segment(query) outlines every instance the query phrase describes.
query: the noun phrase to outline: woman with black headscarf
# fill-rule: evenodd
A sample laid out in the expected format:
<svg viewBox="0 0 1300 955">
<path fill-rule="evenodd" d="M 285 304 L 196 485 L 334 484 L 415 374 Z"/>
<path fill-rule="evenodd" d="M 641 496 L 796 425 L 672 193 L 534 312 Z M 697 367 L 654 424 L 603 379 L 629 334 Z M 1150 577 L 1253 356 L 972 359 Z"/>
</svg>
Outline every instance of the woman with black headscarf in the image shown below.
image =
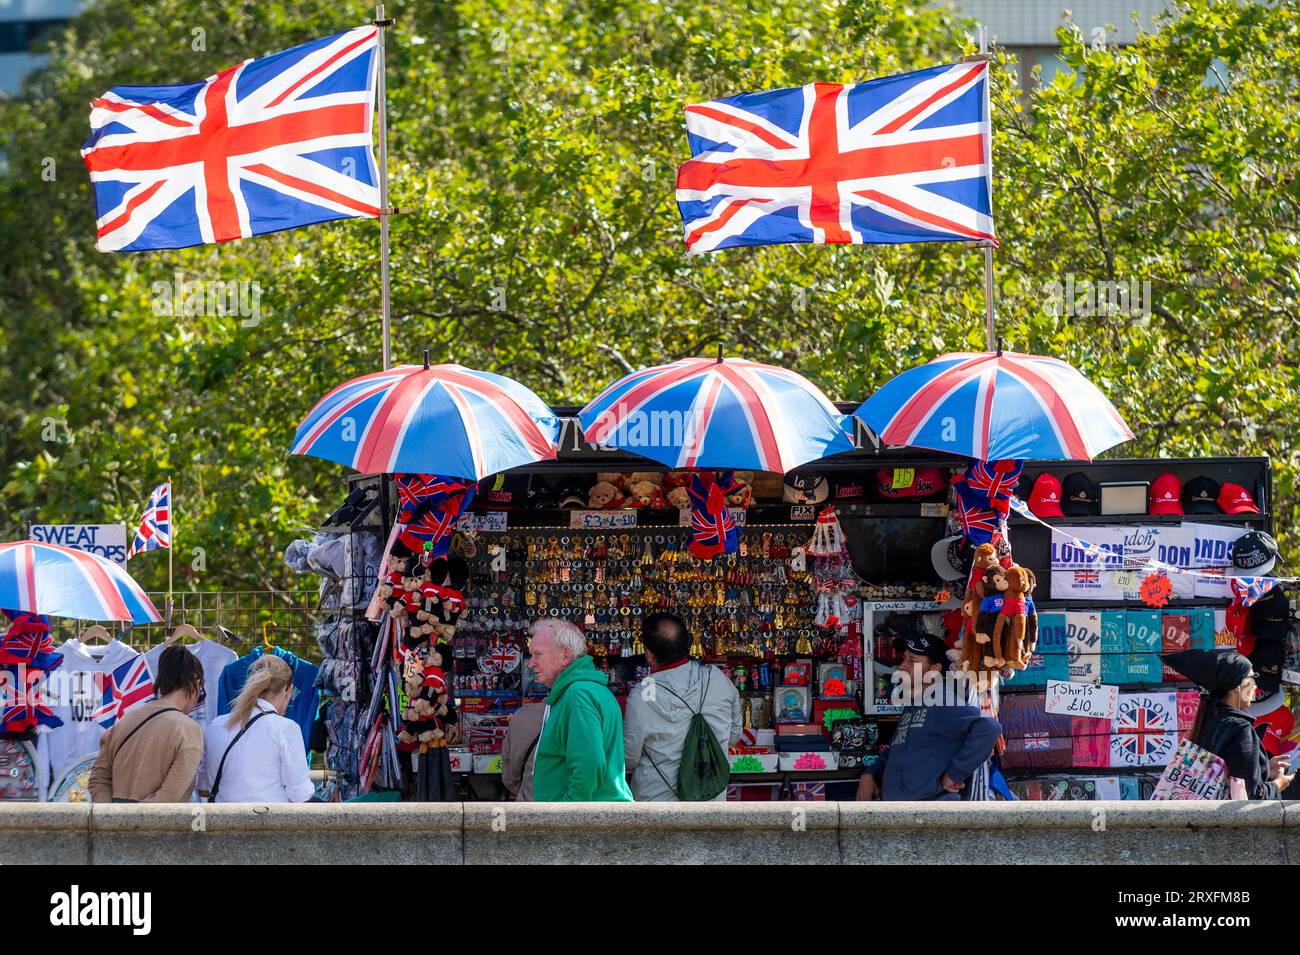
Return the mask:
<svg viewBox="0 0 1300 955">
<path fill-rule="evenodd" d="M 1192 742 L 1224 759 L 1227 775 L 1244 779 L 1248 799 L 1277 799 L 1291 783 L 1293 776 L 1287 774 L 1289 756 L 1267 757 L 1253 720 L 1244 710 L 1253 702 L 1256 693 L 1255 676 L 1250 660 L 1232 649 L 1190 650 L 1164 655 L 1165 662 L 1203 688 L 1209 696 L 1203 701 L 1188 737 Z"/>
</svg>

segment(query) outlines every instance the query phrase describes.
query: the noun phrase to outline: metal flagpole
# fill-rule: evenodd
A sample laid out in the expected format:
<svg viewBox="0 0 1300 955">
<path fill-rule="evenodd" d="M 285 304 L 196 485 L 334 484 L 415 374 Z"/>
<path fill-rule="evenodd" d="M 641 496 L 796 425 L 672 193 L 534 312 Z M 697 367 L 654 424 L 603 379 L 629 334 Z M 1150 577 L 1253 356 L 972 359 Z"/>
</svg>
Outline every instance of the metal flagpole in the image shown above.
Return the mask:
<svg viewBox="0 0 1300 955">
<path fill-rule="evenodd" d="M 984 241 L 977 244 L 984 249 L 984 277 L 986 344 L 987 350 L 991 352 L 997 347 L 996 324 L 994 304 L 993 255 L 993 243 Z M 986 72 L 984 102 L 985 115 L 989 117 L 990 134 L 985 144 L 985 163 L 990 172 L 989 218 L 991 222 L 993 217 L 991 180 L 992 180 L 991 148 L 991 108 L 990 97 L 991 75 Z M 987 27 L 981 23 L 978 27 L 979 53 L 961 57 L 961 62 L 973 62 L 982 61 L 988 64 L 992 62 L 993 58 L 988 49 Z"/>
<path fill-rule="evenodd" d="M 378 113 L 380 134 L 379 149 L 380 230 L 382 337 L 382 361 L 385 371 L 392 366 L 390 332 L 391 318 L 389 237 L 389 218 L 391 213 L 388 197 L 388 174 L 386 110 L 385 41 L 385 31 L 394 21 L 385 17 L 385 5 L 378 4 L 373 24 L 378 28 L 377 47 L 378 69 L 377 79 Z"/>
<path fill-rule="evenodd" d="M 172 623 L 173 609 L 173 553 L 175 548 L 176 522 L 176 506 L 175 489 L 170 474 L 167 480 L 169 504 L 168 511 L 169 532 L 168 547 L 168 591 L 166 609 L 165 629 L 170 632 Z"/>
</svg>

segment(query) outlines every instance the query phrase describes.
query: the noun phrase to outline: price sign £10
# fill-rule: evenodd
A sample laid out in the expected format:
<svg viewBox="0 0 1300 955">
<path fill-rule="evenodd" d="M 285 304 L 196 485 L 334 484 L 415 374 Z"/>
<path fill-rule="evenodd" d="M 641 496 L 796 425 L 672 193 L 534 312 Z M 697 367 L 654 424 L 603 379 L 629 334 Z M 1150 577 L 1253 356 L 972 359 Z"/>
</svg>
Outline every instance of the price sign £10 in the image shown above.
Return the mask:
<svg viewBox="0 0 1300 955">
<path fill-rule="evenodd" d="M 1046 689 L 1046 713 L 1114 720 L 1118 704 L 1118 687 L 1105 685 L 1049 680 Z"/>
</svg>

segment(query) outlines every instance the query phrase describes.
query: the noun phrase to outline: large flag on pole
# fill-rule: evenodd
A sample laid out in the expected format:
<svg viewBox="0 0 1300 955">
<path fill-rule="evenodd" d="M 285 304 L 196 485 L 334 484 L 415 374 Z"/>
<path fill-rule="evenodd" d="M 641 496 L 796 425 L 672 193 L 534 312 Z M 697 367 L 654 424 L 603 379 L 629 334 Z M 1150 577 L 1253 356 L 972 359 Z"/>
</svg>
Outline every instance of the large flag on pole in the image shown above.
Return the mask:
<svg viewBox="0 0 1300 955">
<path fill-rule="evenodd" d="M 97 249 L 105 252 L 179 248 L 247 237 L 343 218 L 373 218 L 379 215 L 378 173 L 372 149 L 377 29 L 367 25 L 260 59 L 247 60 L 198 83 L 168 86 L 118 86 L 92 102 L 91 136 L 81 151 L 90 171 L 97 209 Z"/>
<path fill-rule="evenodd" d="M 688 251 L 693 254 L 730 247 L 785 243 L 848 243 L 869 244 L 975 240 L 996 242 L 991 212 L 991 130 L 988 93 L 988 62 L 979 60 L 852 84 L 819 83 L 687 105 L 685 109 L 691 158 L 678 168 L 677 195 Z"/>
<path fill-rule="evenodd" d="M 171 489 L 170 482 L 165 482 L 155 488 L 150 497 L 134 539 L 127 554 L 128 559 L 141 552 L 153 550 L 170 548 L 172 535 L 171 504 Z"/>
</svg>

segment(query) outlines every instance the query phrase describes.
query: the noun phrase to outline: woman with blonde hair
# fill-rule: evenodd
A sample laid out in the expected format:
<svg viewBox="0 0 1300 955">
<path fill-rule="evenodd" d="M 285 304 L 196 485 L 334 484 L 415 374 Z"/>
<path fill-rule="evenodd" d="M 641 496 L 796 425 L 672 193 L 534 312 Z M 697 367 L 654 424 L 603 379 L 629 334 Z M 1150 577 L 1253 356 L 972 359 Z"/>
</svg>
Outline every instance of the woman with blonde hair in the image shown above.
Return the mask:
<svg viewBox="0 0 1300 955">
<path fill-rule="evenodd" d="M 228 715 L 211 720 L 205 734 L 204 760 L 199 773 L 199 790 L 210 802 L 237 803 L 307 802 L 315 795 L 301 729 L 284 715 L 294 691 L 292 668 L 281 658 L 268 654 L 256 661 L 249 670 L 247 678 Z"/>
</svg>

